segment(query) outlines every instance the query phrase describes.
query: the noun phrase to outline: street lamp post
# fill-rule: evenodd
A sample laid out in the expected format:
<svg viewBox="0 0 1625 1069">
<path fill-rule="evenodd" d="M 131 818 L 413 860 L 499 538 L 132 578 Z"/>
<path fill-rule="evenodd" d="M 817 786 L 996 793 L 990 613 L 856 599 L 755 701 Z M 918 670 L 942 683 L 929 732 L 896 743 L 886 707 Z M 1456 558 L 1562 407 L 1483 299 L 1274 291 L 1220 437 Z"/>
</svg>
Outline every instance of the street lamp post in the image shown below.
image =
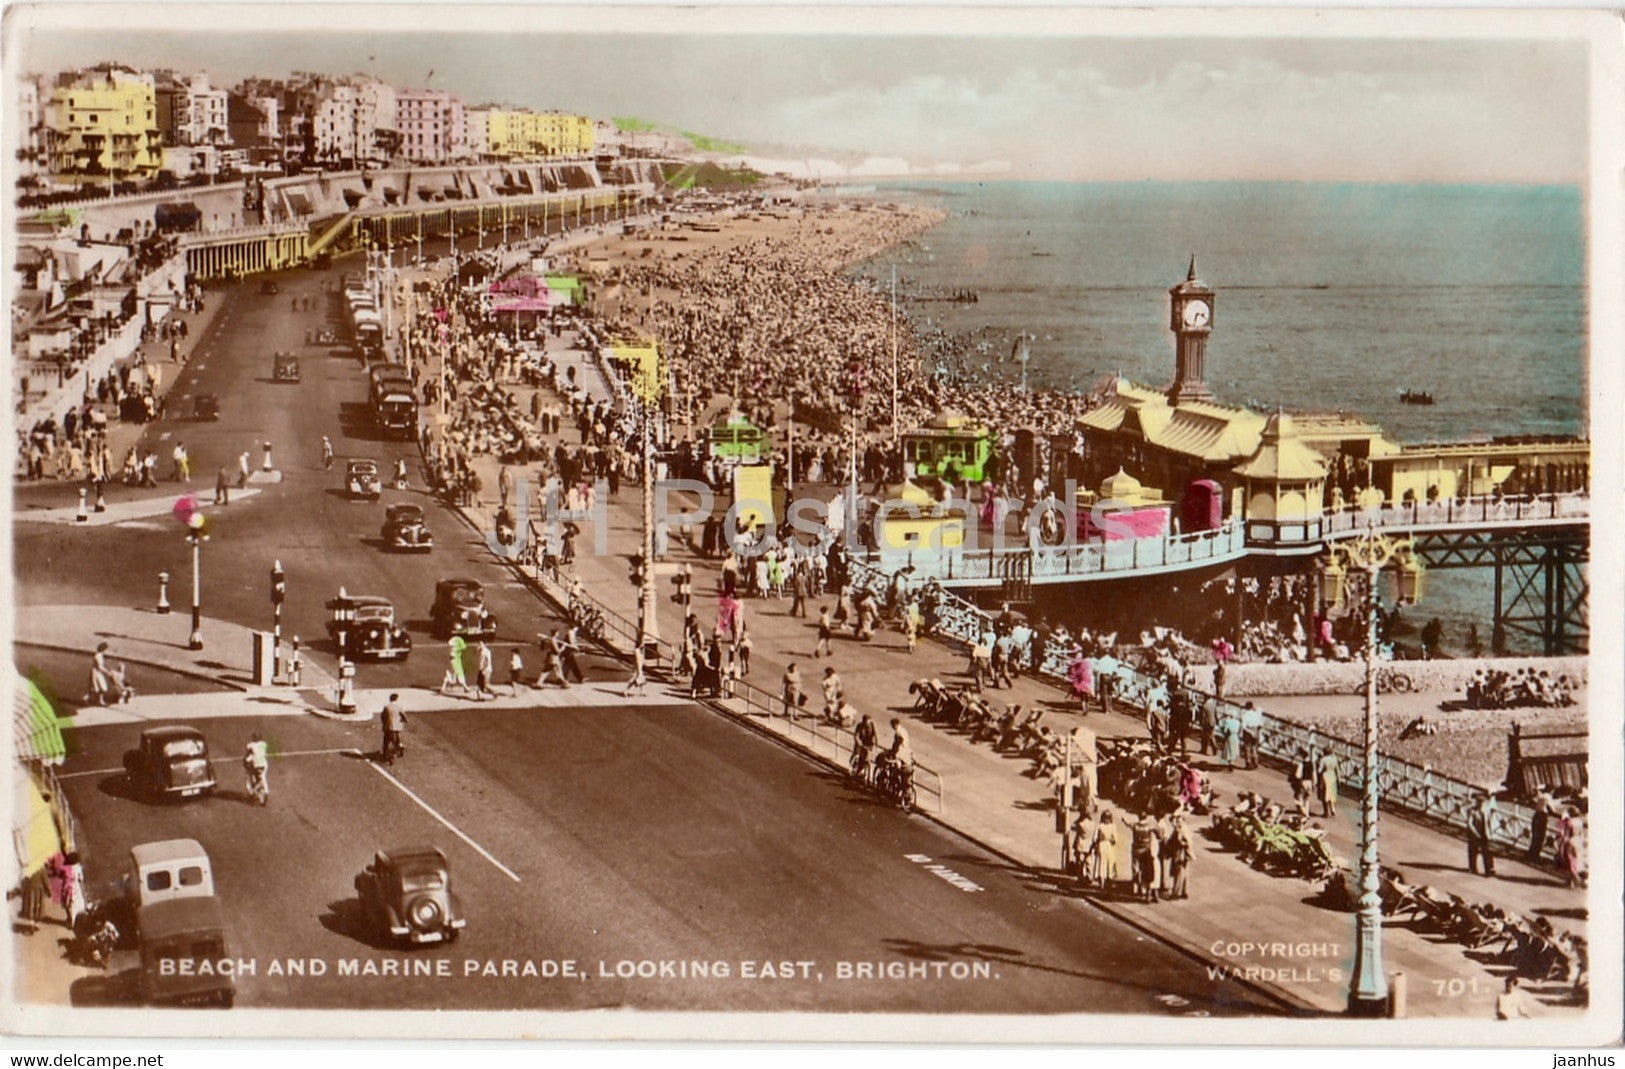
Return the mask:
<svg viewBox="0 0 1625 1069">
<path fill-rule="evenodd" d="M 1351 1016 L 1378 1017 L 1388 1013 L 1389 991 L 1382 961 L 1382 923 L 1378 850 L 1378 750 L 1376 649 L 1377 641 L 1378 580 L 1383 569 L 1392 563 L 1398 567 L 1398 600 L 1402 603 L 1417 601 L 1421 595 L 1422 572 L 1411 540 L 1381 538 L 1371 527 L 1364 538 L 1331 547 L 1331 558 L 1324 571 L 1329 601 L 1340 604 L 1347 570 L 1361 570 L 1366 573 L 1367 587 L 1365 594 L 1366 627 L 1362 806 L 1361 811 L 1361 844 L 1357 912 L 1355 962 L 1348 995 L 1348 1011 Z"/>
<path fill-rule="evenodd" d="M 202 650 L 204 646 L 201 630 L 200 550 L 202 542 L 208 540 L 200 522 L 193 522 L 186 538 L 192 550 L 192 575 L 191 630 L 188 642 L 189 650 Z M 193 513 L 195 520 L 202 521 L 201 514 Z"/>
</svg>

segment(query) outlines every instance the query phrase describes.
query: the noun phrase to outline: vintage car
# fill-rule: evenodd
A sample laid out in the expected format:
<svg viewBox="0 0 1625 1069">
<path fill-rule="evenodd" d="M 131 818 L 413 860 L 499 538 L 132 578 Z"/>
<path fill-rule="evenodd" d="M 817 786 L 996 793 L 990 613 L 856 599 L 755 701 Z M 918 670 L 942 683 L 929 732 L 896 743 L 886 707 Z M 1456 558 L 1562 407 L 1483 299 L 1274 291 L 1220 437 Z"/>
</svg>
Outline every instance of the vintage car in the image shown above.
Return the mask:
<svg viewBox="0 0 1625 1069">
<path fill-rule="evenodd" d="M 192 839 L 173 839 L 140 844 L 131 848 L 123 881 L 123 897 L 134 912 L 155 904 L 177 898 L 207 897 L 215 894 L 210 859 L 200 843 Z"/>
<path fill-rule="evenodd" d="M 435 634 L 444 639 L 457 634 L 472 636 L 494 636 L 497 630 L 497 619 L 486 608 L 483 586 L 477 580 L 459 578 L 442 580 L 437 583 L 434 602 L 429 614 Z"/>
<path fill-rule="evenodd" d="M 220 898 L 211 895 L 166 900 L 141 908 L 137 921 L 140 956 L 140 989 L 144 1002 L 155 1005 L 213 1005 L 229 1009 L 233 1004 L 236 961 L 228 955 Z"/>
<path fill-rule="evenodd" d="M 274 381 L 297 383 L 301 381 L 300 362 L 294 353 L 280 352 L 274 355 L 273 375 Z"/>
<path fill-rule="evenodd" d="M 160 799 L 195 797 L 212 792 L 217 784 L 204 736 L 194 728 L 179 726 L 146 728 L 141 734 L 138 747 L 124 754 L 124 767 L 129 781 L 137 790 Z"/>
<path fill-rule="evenodd" d="M 459 900 L 451 891 L 449 864 L 443 852 L 434 847 L 415 847 L 378 852 L 369 866 L 355 878 L 354 884 L 365 920 L 390 941 L 403 940 L 412 944 L 454 940 L 466 923 Z"/>
<path fill-rule="evenodd" d="M 422 510 L 419 506 L 410 504 L 397 504 L 388 507 L 380 535 L 388 547 L 398 550 L 426 552 L 432 549 L 434 542 L 433 536 L 427 529 Z"/>
<path fill-rule="evenodd" d="M 409 656 L 412 646 L 411 637 L 404 628 L 397 625 L 394 607 L 388 599 L 376 596 L 352 596 L 341 590 L 340 595 L 325 604 L 331 615 L 326 626 L 329 635 L 348 658 L 355 659 L 400 660 Z"/>
<path fill-rule="evenodd" d="M 375 500 L 381 498 L 382 484 L 376 462 L 368 459 L 350 459 L 346 466 L 346 490 L 351 497 Z"/>
<path fill-rule="evenodd" d="M 196 394 L 193 403 L 193 415 L 196 420 L 203 421 L 219 420 L 220 406 L 219 398 L 214 394 Z"/>
<path fill-rule="evenodd" d="M 279 292 L 279 286 L 274 280 L 266 280 L 261 283 L 260 292 L 265 295 L 277 295 Z"/>
</svg>

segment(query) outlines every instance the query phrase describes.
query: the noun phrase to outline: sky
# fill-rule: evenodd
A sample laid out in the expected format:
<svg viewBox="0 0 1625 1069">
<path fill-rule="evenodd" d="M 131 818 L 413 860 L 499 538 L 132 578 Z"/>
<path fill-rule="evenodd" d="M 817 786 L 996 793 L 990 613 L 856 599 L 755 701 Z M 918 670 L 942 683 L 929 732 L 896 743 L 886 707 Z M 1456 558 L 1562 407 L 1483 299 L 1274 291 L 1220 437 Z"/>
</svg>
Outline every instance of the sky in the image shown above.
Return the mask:
<svg viewBox="0 0 1625 1069">
<path fill-rule="evenodd" d="M 450 88 L 470 103 L 488 101 L 642 119 L 744 145 L 758 159 L 819 160 L 854 173 L 975 174 L 1074 180 L 1259 180 L 1523 183 L 1581 183 L 1587 171 L 1587 49 L 1584 40 L 1539 33 L 1497 39 L 1394 35 L 1394 21 L 1367 24 L 1388 36 L 1238 36 L 1232 26 L 1192 16 L 1186 33 L 1177 12 L 1145 24 L 1146 33 L 1112 22 L 1102 37 L 1075 20 L 1061 27 L 1010 17 L 935 34 L 922 14 L 899 31 L 896 17 L 875 33 L 850 18 L 831 32 L 688 32 L 683 17 L 665 21 L 660 32 L 580 32 L 583 20 L 526 22 L 521 12 L 474 8 L 446 23 L 444 10 L 420 7 L 386 18 L 346 15 L 350 25 L 390 25 L 385 33 L 337 29 L 343 8 L 287 8 L 277 25 L 213 31 L 205 8 L 155 8 L 130 28 L 98 29 L 104 18 L 74 18 L 66 5 L 9 12 L 7 42 L 25 70 L 40 73 L 105 60 L 206 71 L 230 83 L 247 74 L 280 75 L 295 69 L 374 74 L 398 86 Z M 1447 33 L 1482 33 L 1483 13 L 1445 13 Z"/>
</svg>

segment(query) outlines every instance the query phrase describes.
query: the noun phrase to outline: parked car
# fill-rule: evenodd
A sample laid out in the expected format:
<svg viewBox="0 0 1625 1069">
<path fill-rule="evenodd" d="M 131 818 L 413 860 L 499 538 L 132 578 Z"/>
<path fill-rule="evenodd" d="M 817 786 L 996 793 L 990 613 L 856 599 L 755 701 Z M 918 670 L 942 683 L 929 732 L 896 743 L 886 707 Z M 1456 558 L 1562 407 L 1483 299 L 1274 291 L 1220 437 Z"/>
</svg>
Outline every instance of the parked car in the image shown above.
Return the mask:
<svg viewBox="0 0 1625 1069">
<path fill-rule="evenodd" d="M 212 792 L 217 785 L 205 738 L 197 729 L 181 726 L 150 727 L 142 731 L 138 747 L 124 754 L 124 766 L 129 782 L 138 790 L 160 799 L 197 797 Z"/>
<path fill-rule="evenodd" d="M 131 848 L 123 881 L 123 896 L 133 910 L 139 910 L 157 903 L 179 898 L 213 896 L 215 892 L 210 859 L 200 843 L 192 839 L 173 839 L 140 844 Z"/>
<path fill-rule="evenodd" d="M 351 459 L 346 464 L 346 490 L 351 497 L 376 500 L 381 497 L 382 485 L 376 462 L 368 459 Z"/>
<path fill-rule="evenodd" d="M 277 295 L 279 291 L 278 283 L 273 280 L 266 280 L 261 283 L 260 292 L 265 295 Z"/>
<path fill-rule="evenodd" d="M 329 636 L 343 647 L 345 654 L 352 659 L 401 660 L 409 656 L 412 648 L 412 639 L 405 629 L 397 625 L 394 607 L 388 599 L 376 596 L 351 596 L 341 590 L 340 595 L 325 604 L 331 615 L 326 625 Z"/>
<path fill-rule="evenodd" d="M 276 382 L 288 382 L 297 383 L 301 381 L 300 364 L 298 358 L 294 353 L 275 353 L 273 368 L 273 377 Z"/>
<path fill-rule="evenodd" d="M 141 909 L 137 920 L 140 955 L 140 987 L 144 1002 L 155 1005 L 189 1005 L 204 1004 L 230 1008 L 234 1002 L 235 960 L 228 956 L 220 898 L 212 896 L 167 900 Z"/>
<path fill-rule="evenodd" d="M 434 542 L 433 536 L 427 529 L 421 507 L 409 503 L 388 506 L 380 535 L 388 546 L 397 550 L 427 552 L 432 549 Z"/>
<path fill-rule="evenodd" d="M 364 918 L 382 938 L 414 944 L 455 940 L 466 924 L 460 902 L 451 889 L 449 863 L 441 850 L 430 847 L 414 847 L 377 852 L 371 864 L 353 881 Z"/>
<path fill-rule="evenodd" d="M 219 419 L 220 411 L 220 405 L 219 398 L 214 394 L 196 394 L 193 404 L 193 415 L 196 420 L 205 421 L 214 421 Z"/>
<path fill-rule="evenodd" d="M 489 637 L 495 635 L 497 628 L 496 617 L 486 609 L 484 587 L 476 580 L 463 578 L 444 579 L 437 583 L 434 602 L 429 614 L 434 631 L 439 637 L 448 638 L 454 634 Z"/>
</svg>

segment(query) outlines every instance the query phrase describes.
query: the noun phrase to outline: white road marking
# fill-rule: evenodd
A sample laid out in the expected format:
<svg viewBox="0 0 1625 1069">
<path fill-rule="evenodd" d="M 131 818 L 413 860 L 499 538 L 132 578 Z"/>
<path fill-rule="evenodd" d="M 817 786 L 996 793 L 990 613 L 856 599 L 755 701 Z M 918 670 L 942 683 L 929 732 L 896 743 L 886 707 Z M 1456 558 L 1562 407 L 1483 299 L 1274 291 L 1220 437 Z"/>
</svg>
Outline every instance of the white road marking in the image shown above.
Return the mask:
<svg viewBox="0 0 1625 1069">
<path fill-rule="evenodd" d="M 342 748 L 295 751 L 272 752 L 271 757 L 274 759 L 301 756 L 344 754 L 354 754 L 358 752 L 352 747 Z M 83 771 L 57 775 L 56 779 L 65 779 L 90 776 L 106 775 L 124 772 L 122 767 L 109 768 Z"/>
<path fill-rule="evenodd" d="M 460 838 L 493 865 L 515 882 L 522 882 L 520 877 L 500 862 L 492 855 L 377 763 L 369 759 L 367 763 L 379 774 L 388 780 L 415 802 L 431 816 Z M 350 751 L 359 755 L 359 751 Z"/>
<path fill-rule="evenodd" d="M 171 431 L 165 431 L 159 435 L 159 441 L 166 440 L 171 437 Z"/>
</svg>

